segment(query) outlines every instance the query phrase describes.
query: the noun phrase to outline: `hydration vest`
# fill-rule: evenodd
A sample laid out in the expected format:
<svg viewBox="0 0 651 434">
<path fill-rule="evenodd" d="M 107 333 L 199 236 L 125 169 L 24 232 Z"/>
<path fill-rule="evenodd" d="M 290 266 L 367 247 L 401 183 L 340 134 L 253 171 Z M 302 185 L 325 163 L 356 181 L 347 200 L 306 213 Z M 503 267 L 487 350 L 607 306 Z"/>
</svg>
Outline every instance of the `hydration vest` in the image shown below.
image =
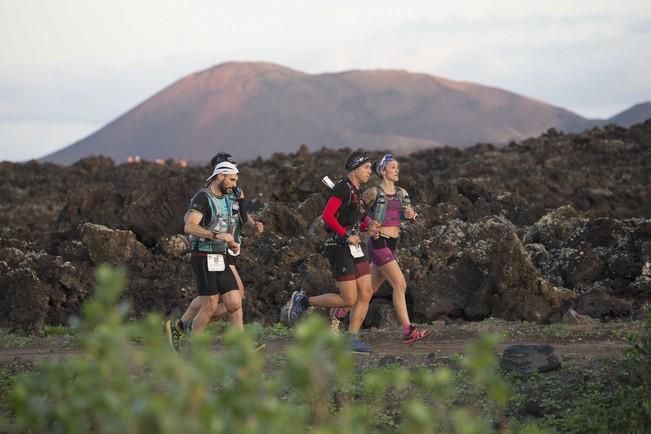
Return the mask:
<svg viewBox="0 0 651 434">
<path fill-rule="evenodd" d="M 384 191 L 381 186 L 377 185 L 376 187 L 377 194 L 375 202 L 369 211 L 368 215 L 375 220 L 384 223 L 386 219 L 386 213 L 388 206 L 388 202 Z M 408 194 L 406 190 L 400 187 L 396 186 L 396 193 L 400 201 L 401 209 L 401 221 L 407 220 L 404 217 L 404 210 L 411 207 L 411 202 Z"/>
<path fill-rule="evenodd" d="M 362 194 L 361 190 L 356 188 L 352 183 L 348 177 L 345 177 L 340 179 L 337 183 L 343 182 L 347 185 L 349 193 L 348 200 L 341 205 L 348 207 L 351 203 L 353 198 L 353 192 L 357 190 L 357 215 L 355 220 L 359 220 L 364 214 L 364 206 L 362 198 Z M 357 223 L 355 226 L 359 225 Z"/>
<path fill-rule="evenodd" d="M 205 228 L 211 231 L 222 232 L 226 232 L 232 234 L 238 244 L 241 240 L 241 236 L 240 232 L 241 226 L 241 217 L 239 213 L 239 204 L 234 196 L 230 194 L 224 195 L 223 203 L 227 206 L 225 210 L 220 205 L 220 200 L 209 189 L 205 188 L 196 193 L 198 194 L 205 192 L 207 196 L 209 205 L 211 210 L 211 219 Z M 227 245 L 225 241 L 219 240 L 201 238 L 190 234 L 189 237 L 193 251 L 224 254 L 227 250 Z"/>
<path fill-rule="evenodd" d="M 358 191 L 357 195 L 358 197 L 356 222 L 352 227 L 353 232 L 357 232 L 359 229 L 359 220 L 364 214 L 364 206 L 361 191 L 356 189 L 348 177 L 345 177 L 338 180 L 335 185 L 340 183 L 344 183 L 347 185 L 349 194 L 346 201 L 342 202 L 342 206 L 348 207 L 351 203 L 354 189 Z M 319 218 L 319 222 L 317 228 L 315 229 L 317 233 L 325 234 L 329 236 L 328 242 L 340 243 L 342 241 L 340 237 Z M 332 191 L 335 187 L 330 190 L 329 199 L 332 195 Z M 336 218 L 339 220 L 339 212 L 337 212 Z"/>
</svg>

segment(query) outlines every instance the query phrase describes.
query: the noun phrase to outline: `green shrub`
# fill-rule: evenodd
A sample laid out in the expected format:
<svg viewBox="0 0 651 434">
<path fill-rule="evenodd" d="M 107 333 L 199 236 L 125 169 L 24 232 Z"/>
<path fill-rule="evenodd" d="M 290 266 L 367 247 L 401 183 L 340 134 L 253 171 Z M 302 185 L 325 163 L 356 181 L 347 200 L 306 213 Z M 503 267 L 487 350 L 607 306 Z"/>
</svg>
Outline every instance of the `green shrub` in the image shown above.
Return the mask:
<svg viewBox="0 0 651 434">
<path fill-rule="evenodd" d="M 161 331 L 161 318 L 153 314 L 137 321 L 127 321 L 128 305 L 119 300 L 126 281 L 125 272 L 98 267 L 95 297 L 84 306 L 78 326 L 82 355 L 42 363 L 28 376 L 18 377 L 9 394 L 14 418 L 4 429 L 12 432 L 53 433 L 297 433 L 339 434 L 389 430 L 407 433 L 493 433 L 509 395 L 496 373 L 497 362 L 494 355 L 497 337 L 490 336 L 474 344 L 462 361 L 484 398 L 483 413 L 474 408 L 458 408 L 453 405 L 455 392 L 454 376 L 449 369 L 425 370 L 408 370 L 398 366 L 357 372 L 347 339 L 330 332 L 325 321 L 317 316 L 308 317 L 294 330 L 295 342 L 286 349 L 286 364 L 268 370 L 263 353 L 255 352 L 252 337 L 229 328 L 223 338 L 224 350 L 215 353 L 208 333 L 192 337 L 191 350 L 181 355 L 170 352 Z M 386 413 L 390 405 L 394 412 Z"/>
<path fill-rule="evenodd" d="M 646 311 L 645 321 L 639 333 L 631 336 L 632 347 L 626 350 L 621 358 L 613 358 L 595 359 L 589 367 L 564 366 L 562 371 L 536 374 L 523 378 L 516 375 L 507 376 L 516 392 L 511 402 L 510 412 L 517 415 L 523 408 L 526 401 L 533 397 L 533 402 L 538 403 L 540 410 L 544 415 L 535 421 L 538 425 L 564 433 L 608 434 L 613 433 L 651 433 L 651 311 Z M 533 426 L 534 421 L 527 420 L 525 424 L 514 424 L 514 428 L 524 429 Z"/>
<path fill-rule="evenodd" d="M 651 309 L 647 309 L 645 313 L 645 321 L 639 336 L 630 338 L 634 346 L 626 351 L 625 356 L 617 376 L 613 379 L 605 379 L 606 388 L 591 389 L 579 400 L 574 413 L 568 417 L 568 425 L 572 428 L 572 432 L 609 433 L 615 432 L 638 433 L 651 433 Z"/>
</svg>

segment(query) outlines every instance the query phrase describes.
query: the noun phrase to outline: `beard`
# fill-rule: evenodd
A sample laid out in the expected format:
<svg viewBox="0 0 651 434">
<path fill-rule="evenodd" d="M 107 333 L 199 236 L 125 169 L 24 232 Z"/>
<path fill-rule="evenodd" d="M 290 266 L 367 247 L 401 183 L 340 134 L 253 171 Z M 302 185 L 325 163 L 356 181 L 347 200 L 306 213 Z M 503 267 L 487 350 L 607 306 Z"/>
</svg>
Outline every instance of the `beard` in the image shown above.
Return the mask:
<svg viewBox="0 0 651 434">
<path fill-rule="evenodd" d="M 230 188 L 226 188 L 224 185 L 224 181 L 220 181 L 222 182 L 217 183 L 217 187 L 219 191 L 223 194 L 227 194 L 232 189 Z"/>
</svg>

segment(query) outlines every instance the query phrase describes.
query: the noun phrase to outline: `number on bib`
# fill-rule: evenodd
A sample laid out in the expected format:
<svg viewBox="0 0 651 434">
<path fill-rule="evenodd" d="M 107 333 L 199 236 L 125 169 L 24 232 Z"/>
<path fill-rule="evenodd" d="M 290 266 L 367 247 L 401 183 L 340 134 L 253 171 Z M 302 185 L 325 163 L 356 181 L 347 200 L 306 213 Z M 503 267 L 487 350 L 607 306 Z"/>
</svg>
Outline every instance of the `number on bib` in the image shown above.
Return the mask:
<svg viewBox="0 0 651 434">
<path fill-rule="evenodd" d="M 360 258 L 364 256 L 364 253 L 361 247 L 361 245 L 357 245 L 349 244 L 350 251 L 353 258 Z"/>
<path fill-rule="evenodd" d="M 207 261 L 208 271 L 213 272 L 219 272 L 225 270 L 225 265 L 224 256 L 220 254 L 208 254 L 207 257 Z"/>
</svg>

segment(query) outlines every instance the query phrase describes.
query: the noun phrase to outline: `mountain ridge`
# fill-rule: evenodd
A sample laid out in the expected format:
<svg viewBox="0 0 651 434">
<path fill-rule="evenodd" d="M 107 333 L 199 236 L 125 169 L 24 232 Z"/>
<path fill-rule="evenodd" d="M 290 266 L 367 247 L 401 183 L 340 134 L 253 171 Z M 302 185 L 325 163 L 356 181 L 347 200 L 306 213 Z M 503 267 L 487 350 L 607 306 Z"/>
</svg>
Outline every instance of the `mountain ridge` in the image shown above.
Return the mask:
<svg viewBox="0 0 651 434">
<path fill-rule="evenodd" d="M 190 74 L 175 81 L 93 133 L 63 149 L 43 157 L 45 161 L 68 164 L 90 155 L 106 155 L 119 162 L 136 155 L 146 159 L 169 158 L 203 162 L 220 150 L 228 150 L 240 160 L 267 157 L 275 152 L 293 152 L 303 143 L 313 150 L 323 147 L 342 148 L 390 149 L 404 153 L 445 145 L 464 147 L 480 142 L 504 143 L 537 135 L 552 127 L 573 133 L 602 124 L 602 120 L 586 119 L 568 110 L 503 89 L 397 69 L 356 70 L 309 74 L 269 62 L 226 62 Z"/>
</svg>

